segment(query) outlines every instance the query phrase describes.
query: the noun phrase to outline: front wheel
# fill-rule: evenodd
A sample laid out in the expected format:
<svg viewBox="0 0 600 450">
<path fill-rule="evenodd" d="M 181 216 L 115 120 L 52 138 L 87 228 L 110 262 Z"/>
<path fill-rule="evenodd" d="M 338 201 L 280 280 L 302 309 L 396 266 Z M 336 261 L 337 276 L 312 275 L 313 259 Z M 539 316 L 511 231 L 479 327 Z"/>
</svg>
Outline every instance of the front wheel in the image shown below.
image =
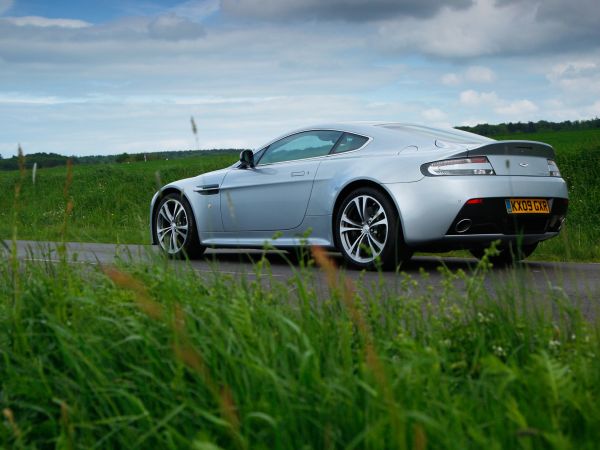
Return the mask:
<svg viewBox="0 0 600 450">
<path fill-rule="evenodd" d="M 201 256 L 204 251 L 204 247 L 200 244 L 192 210 L 188 202 L 181 194 L 171 193 L 162 198 L 157 207 L 157 211 L 154 218 L 154 229 L 158 243 L 163 251 L 170 257 L 175 258 L 195 258 Z"/>
<path fill-rule="evenodd" d="M 335 222 L 335 235 L 337 246 L 346 261 L 359 268 L 371 269 L 376 268 L 379 261 L 384 268 L 395 268 L 411 258 L 412 253 L 406 246 L 402 238 L 398 215 L 393 204 L 386 196 L 376 189 L 366 187 L 354 190 L 343 201 L 337 211 Z"/>
<path fill-rule="evenodd" d="M 506 266 L 522 260 L 528 257 L 534 252 L 538 245 L 538 242 L 531 244 L 518 246 L 516 243 L 498 247 L 499 254 L 493 256 L 489 256 L 489 261 L 496 266 Z M 482 259 L 485 253 L 485 248 L 477 248 L 469 250 L 471 254 L 478 259 Z"/>
</svg>

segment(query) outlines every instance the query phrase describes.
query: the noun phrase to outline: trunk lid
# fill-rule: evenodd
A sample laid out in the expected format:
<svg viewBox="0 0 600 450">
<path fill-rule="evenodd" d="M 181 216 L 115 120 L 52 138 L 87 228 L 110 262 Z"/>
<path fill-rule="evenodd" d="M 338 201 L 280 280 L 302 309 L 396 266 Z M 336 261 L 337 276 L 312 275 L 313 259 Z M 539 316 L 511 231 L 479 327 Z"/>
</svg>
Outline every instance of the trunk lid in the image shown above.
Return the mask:
<svg viewBox="0 0 600 450">
<path fill-rule="evenodd" d="M 467 157 L 478 156 L 486 156 L 490 162 L 494 170 L 497 175 L 526 176 L 549 176 L 548 159 L 555 159 L 555 154 L 554 149 L 549 145 L 544 143 L 531 141 L 499 141 L 469 150 L 467 153 Z"/>
</svg>

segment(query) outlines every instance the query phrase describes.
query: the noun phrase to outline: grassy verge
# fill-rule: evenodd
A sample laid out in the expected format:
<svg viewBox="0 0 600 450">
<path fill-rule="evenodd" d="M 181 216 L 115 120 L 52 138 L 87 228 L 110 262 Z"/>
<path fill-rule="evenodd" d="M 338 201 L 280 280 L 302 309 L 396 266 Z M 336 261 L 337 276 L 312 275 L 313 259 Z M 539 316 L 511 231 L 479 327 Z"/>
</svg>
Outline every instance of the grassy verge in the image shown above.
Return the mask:
<svg viewBox="0 0 600 450">
<path fill-rule="evenodd" d="M 169 182 L 225 167 L 235 162 L 238 154 L 220 154 L 178 160 L 138 162 L 122 164 L 76 165 L 72 167 L 71 182 L 66 191 L 67 168 L 38 169 L 34 184 L 31 170 L 26 171 L 21 181 L 19 172 L 0 172 L 0 191 L 7 194 L 0 197 L 0 238 L 8 238 L 12 235 L 14 191 L 17 185 L 21 185 L 17 223 L 20 239 L 47 240 L 60 240 L 64 238 L 69 241 L 124 243 L 149 243 L 148 225 L 150 200 L 159 187 Z M 68 228 L 64 226 L 66 209 L 69 201 L 73 204 L 68 216 Z"/>
<path fill-rule="evenodd" d="M 163 449 L 272 448 L 520 448 L 593 449 L 600 440 L 600 336 L 597 322 L 587 322 L 560 289 L 537 295 L 526 291 L 515 272 L 514 283 L 505 283 L 491 293 L 483 287 L 484 264 L 471 279 L 460 273 L 447 273 L 438 289 L 419 289 L 420 280 L 401 276 L 400 294 L 391 295 L 384 285 L 354 286 L 317 254 L 329 280 L 329 293 L 319 296 L 316 281 L 301 267 L 297 277 L 285 285 L 270 278 L 266 260 L 256 266 L 260 281 L 227 277 L 217 272 L 203 277 L 181 265 L 175 267 L 163 261 L 107 268 L 66 264 L 45 265 L 19 262 L 7 252 L 0 266 L 0 403 L 4 413 L 0 426 L 0 445 L 4 448 L 159 448 Z M 466 291 L 454 289 L 457 278 L 467 283 Z"/>
</svg>

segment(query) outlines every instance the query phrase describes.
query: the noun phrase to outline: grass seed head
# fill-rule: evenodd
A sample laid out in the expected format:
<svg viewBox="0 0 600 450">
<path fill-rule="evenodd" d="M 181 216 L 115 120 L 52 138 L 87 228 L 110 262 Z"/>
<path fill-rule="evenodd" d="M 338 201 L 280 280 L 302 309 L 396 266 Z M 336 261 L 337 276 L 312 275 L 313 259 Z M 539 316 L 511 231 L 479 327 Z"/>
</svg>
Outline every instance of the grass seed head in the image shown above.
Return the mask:
<svg viewBox="0 0 600 450">
<path fill-rule="evenodd" d="M 164 307 L 159 303 L 152 299 L 147 291 L 146 287 L 138 280 L 132 276 L 119 270 L 114 267 L 106 266 L 101 268 L 106 276 L 110 278 L 116 286 L 133 292 L 135 296 L 135 300 L 139 308 L 150 317 L 157 320 L 163 319 L 165 315 Z"/>
<path fill-rule="evenodd" d="M 13 432 L 13 433 L 16 437 L 20 437 L 21 433 L 21 432 L 14 418 L 14 415 L 12 410 L 8 408 L 3 409 L 3 414 L 11 428 Z"/>
<path fill-rule="evenodd" d="M 419 424 L 415 424 L 413 427 L 413 450 L 425 450 L 427 447 L 427 436 L 425 431 L 423 427 Z"/>
</svg>

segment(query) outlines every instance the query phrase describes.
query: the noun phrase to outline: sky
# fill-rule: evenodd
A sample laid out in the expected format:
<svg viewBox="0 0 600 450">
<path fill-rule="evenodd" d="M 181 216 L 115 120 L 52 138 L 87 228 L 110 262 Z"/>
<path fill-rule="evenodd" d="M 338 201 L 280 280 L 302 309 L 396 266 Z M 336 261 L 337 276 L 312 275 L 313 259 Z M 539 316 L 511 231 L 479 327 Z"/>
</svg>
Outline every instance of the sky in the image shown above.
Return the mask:
<svg viewBox="0 0 600 450">
<path fill-rule="evenodd" d="M 361 120 L 394 121 L 449 126 L 522 121 L 587 119 L 600 116 L 600 4 L 598 0 L 237 0 L 0 0 L 0 155 L 10 158 L 21 144 L 25 153 L 50 152 L 71 155 L 133 153 L 196 148 L 189 117 L 195 117 L 200 148 L 255 148 L 287 130 L 316 123 Z"/>
</svg>

